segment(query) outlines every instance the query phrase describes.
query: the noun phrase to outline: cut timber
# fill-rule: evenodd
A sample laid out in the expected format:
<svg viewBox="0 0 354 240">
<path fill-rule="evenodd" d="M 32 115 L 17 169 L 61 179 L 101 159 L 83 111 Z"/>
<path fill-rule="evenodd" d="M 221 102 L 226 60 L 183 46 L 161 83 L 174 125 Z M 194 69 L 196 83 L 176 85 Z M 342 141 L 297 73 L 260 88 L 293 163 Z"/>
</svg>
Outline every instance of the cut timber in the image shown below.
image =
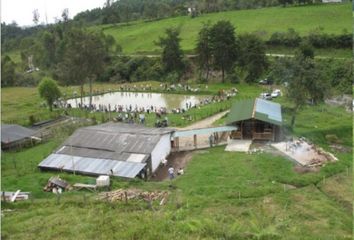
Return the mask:
<svg viewBox="0 0 354 240">
<path fill-rule="evenodd" d="M 92 191 L 96 191 L 97 186 L 95 185 L 87 184 L 75 183 L 73 186 L 74 188 L 78 190 L 82 189 L 86 189 Z"/>
<path fill-rule="evenodd" d="M 14 202 L 16 200 L 16 196 L 17 197 L 21 190 L 17 190 L 13 197 L 11 198 L 11 202 Z"/>
</svg>

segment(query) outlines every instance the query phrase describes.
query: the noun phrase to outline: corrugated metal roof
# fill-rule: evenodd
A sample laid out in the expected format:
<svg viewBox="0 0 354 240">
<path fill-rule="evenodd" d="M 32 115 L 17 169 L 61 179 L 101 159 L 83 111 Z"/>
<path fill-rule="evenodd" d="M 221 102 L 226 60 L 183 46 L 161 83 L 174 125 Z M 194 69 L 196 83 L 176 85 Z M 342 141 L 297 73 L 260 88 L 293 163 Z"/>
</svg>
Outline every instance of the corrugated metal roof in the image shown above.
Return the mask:
<svg viewBox="0 0 354 240">
<path fill-rule="evenodd" d="M 168 128 L 149 128 L 142 125 L 136 124 L 116 123 L 112 122 L 108 122 L 108 123 L 82 128 L 83 129 L 91 129 L 98 130 L 104 132 L 114 132 L 127 133 L 132 134 L 137 133 L 141 135 L 147 134 L 148 135 L 164 135 L 162 134 L 170 133 L 174 131 L 174 129 Z"/>
<path fill-rule="evenodd" d="M 233 106 L 232 106 L 227 120 L 227 124 L 244 120 L 251 119 L 254 105 L 254 100 L 252 99 L 245 99 L 247 100 L 242 100 L 234 102 Z"/>
<path fill-rule="evenodd" d="M 4 143 L 9 143 L 28 138 L 35 135 L 36 133 L 37 132 L 19 125 L 13 125 L 1 124 L 1 142 Z"/>
<path fill-rule="evenodd" d="M 233 126 L 222 126 L 222 127 L 204 128 L 199 129 L 195 129 L 179 131 L 174 132 L 172 136 L 175 137 L 183 137 L 196 135 L 207 134 L 211 134 L 217 132 L 223 132 L 237 130 L 237 127 Z"/>
<path fill-rule="evenodd" d="M 256 101 L 255 113 L 256 112 L 255 118 L 262 121 L 269 122 L 276 125 L 281 125 L 282 123 L 281 106 L 280 104 L 261 99 L 257 98 Z"/>
<path fill-rule="evenodd" d="M 170 133 L 173 129 L 148 128 L 140 125 L 132 124 L 110 123 L 100 125 L 82 128 L 77 130 L 58 148 L 57 153 L 85 157 L 100 158 L 104 158 L 122 161 L 126 161 L 127 157 L 124 153 L 131 154 L 129 153 L 142 154 L 151 154 L 156 145 L 161 139 L 162 135 Z"/>
<path fill-rule="evenodd" d="M 282 123 L 281 105 L 277 103 L 272 102 L 257 98 L 258 99 L 252 100 L 250 99 L 246 100 L 242 100 L 234 103 L 231 109 L 227 122 L 227 124 L 231 124 L 231 123 L 240 121 L 254 118 L 258 120 L 271 123 L 277 125 L 281 125 Z"/>
<path fill-rule="evenodd" d="M 73 156 L 68 155 L 64 154 L 51 154 L 38 165 L 41 168 L 46 169 L 65 170 L 63 171 L 75 172 L 84 174 L 97 175 L 110 175 L 129 178 L 134 178 L 145 167 L 146 163 L 134 162 L 121 161 L 105 159 Z M 114 170 L 112 175 L 111 170 Z"/>
</svg>

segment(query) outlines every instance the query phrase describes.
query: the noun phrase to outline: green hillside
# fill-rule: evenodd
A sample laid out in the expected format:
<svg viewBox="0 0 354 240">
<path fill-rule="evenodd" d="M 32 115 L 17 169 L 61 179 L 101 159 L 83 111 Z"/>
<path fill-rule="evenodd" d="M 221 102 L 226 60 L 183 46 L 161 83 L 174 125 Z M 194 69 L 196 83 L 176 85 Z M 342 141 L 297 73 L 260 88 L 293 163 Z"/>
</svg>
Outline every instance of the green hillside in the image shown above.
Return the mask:
<svg viewBox="0 0 354 240">
<path fill-rule="evenodd" d="M 203 23 L 209 21 L 213 23 L 219 20 L 228 20 L 234 24 L 237 33 L 252 32 L 256 32 L 265 39 L 269 38 L 271 34 L 277 31 L 285 31 L 289 28 L 293 28 L 302 35 L 307 35 L 311 30 L 320 29 L 327 33 L 339 34 L 346 28 L 349 32 L 352 27 L 351 12 L 351 8 L 350 4 L 343 4 L 333 5 L 330 4 L 326 5 L 321 5 L 284 8 L 280 7 L 251 10 L 233 11 L 207 14 L 193 19 L 187 16 L 166 19 L 158 21 L 148 22 L 135 22 L 128 25 L 122 25 L 118 26 L 110 25 L 102 25 L 97 27 L 103 28 L 105 33 L 114 36 L 123 49 L 124 53 L 140 53 L 155 52 L 160 49 L 154 43 L 167 27 L 181 27 L 182 48 L 187 51 L 193 50 L 195 45 L 197 34 Z"/>
</svg>

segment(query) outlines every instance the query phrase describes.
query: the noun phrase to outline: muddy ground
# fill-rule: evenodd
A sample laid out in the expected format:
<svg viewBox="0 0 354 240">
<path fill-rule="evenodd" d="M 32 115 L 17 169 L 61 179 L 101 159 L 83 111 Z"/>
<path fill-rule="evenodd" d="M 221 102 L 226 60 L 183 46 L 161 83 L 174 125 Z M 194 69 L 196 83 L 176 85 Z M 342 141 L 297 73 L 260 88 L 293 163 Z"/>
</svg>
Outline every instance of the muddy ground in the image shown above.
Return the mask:
<svg viewBox="0 0 354 240">
<path fill-rule="evenodd" d="M 171 153 L 167 159 L 168 163 L 164 166 L 160 166 L 156 171 L 154 175 L 151 179 L 153 181 L 162 181 L 168 179 L 168 169 L 171 165 L 175 170 L 175 174 L 179 168 L 181 168 L 185 169 L 186 166 L 191 159 L 195 151 L 186 151 L 184 152 L 177 152 Z"/>
</svg>

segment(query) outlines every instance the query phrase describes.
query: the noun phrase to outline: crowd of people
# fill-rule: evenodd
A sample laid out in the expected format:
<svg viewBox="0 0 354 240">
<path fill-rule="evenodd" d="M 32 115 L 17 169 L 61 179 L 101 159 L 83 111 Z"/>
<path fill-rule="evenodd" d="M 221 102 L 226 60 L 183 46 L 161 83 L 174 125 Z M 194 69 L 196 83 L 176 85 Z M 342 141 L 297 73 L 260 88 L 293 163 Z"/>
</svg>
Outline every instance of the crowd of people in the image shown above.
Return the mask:
<svg viewBox="0 0 354 240">
<path fill-rule="evenodd" d="M 184 101 L 183 106 L 169 110 L 165 107 L 151 105 L 149 106 L 141 106 L 129 104 L 130 105 L 114 104 L 87 104 L 76 101 L 76 107 L 90 111 L 91 113 L 95 112 L 118 113 L 113 120 L 130 123 L 138 123 L 145 124 L 145 114 L 150 114 L 152 113 L 156 115 L 156 120 L 155 127 L 164 127 L 168 126 L 167 113 L 179 114 L 183 114 L 183 117 L 188 115 L 185 115 L 189 110 L 197 108 L 199 109 L 206 105 L 222 102 L 227 100 L 234 96 L 239 92 L 234 88 L 228 91 L 220 90 L 216 95 L 203 98 L 199 102 L 191 101 Z M 165 84 L 161 84 L 160 87 L 167 91 L 170 90 L 182 89 L 188 91 L 194 91 L 197 90 L 192 88 L 188 85 L 176 84 L 169 85 Z M 149 84 L 144 85 L 130 87 L 129 85 L 122 85 L 120 91 L 144 90 L 152 90 L 152 86 Z M 73 106 L 65 101 L 57 101 L 54 107 L 60 107 L 68 109 L 72 108 Z"/>
</svg>

